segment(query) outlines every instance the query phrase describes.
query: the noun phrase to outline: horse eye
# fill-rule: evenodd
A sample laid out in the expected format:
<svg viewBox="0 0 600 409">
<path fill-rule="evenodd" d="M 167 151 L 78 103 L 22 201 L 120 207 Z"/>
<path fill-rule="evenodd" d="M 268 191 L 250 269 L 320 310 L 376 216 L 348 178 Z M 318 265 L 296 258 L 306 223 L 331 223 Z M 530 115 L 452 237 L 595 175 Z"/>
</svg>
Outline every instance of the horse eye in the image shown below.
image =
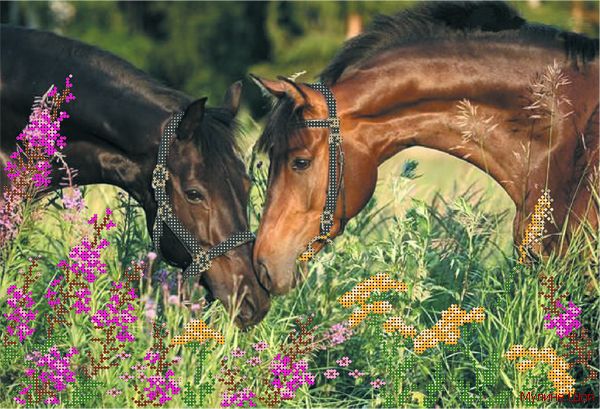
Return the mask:
<svg viewBox="0 0 600 409">
<path fill-rule="evenodd" d="M 298 171 L 306 170 L 310 165 L 312 160 L 300 158 L 295 158 L 292 163 L 292 169 Z"/>
<path fill-rule="evenodd" d="M 193 189 L 190 189 L 185 191 L 186 196 L 188 201 L 192 203 L 199 203 L 204 200 L 204 196 L 197 190 Z"/>
</svg>

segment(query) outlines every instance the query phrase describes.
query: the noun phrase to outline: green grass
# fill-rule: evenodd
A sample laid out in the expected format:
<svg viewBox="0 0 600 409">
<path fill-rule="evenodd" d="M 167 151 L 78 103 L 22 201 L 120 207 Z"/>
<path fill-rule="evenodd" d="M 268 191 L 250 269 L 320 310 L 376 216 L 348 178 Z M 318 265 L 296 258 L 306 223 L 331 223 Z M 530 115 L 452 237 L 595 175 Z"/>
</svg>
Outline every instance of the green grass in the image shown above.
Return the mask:
<svg viewBox="0 0 600 409">
<path fill-rule="evenodd" d="M 419 331 L 433 326 L 450 304 L 457 304 L 467 311 L 482 305 L 487 313 L 483 323 L 464 326 L 457 348 L 439 346 L 416 356 L 410 346 L 390 337 L 381 337 L 380 317 L 370 317 L 357 328 L 352 338 L 341 345 L 313 352 L 308 358 L 310 371 L 318 375 L 314 387 L 301 389 L 296 399 L 285 404 L 291 407 L 372 407 L 385 405 L 385 399 L 405 399 L 403 406 L 480 407 L 498 406 L 523 407 L 527 403 L 519 399 L 520 391 L 551 392 L 544 373 L 548 370 L 539 366 L 530 373 L 519 373 L 502 355 L 514 344 L 540 348 L 551 345 L 562 355 L 566 352 L 555 332 L 543 329 L 543 307 L 537 275 L 541 272 L 555 275 L 564 292 L 583 310 L 581 320 L 595 341 L 598 335 L 597 231 L 579 234 L 564 256 L 553 255 L 517 272 L 509 294 L 503 292 L 517 262 L 510 233 L 514 210 L 505 193 L 490 178 L 462 161 L 425 150 L 409 150 L 382 167 L 376 196 L 358 217 L 349 223 L 346 233 L 309 265 L 304 282 L 286 296 L 274 298 L 271 310 L 261 324 L 243 333 L 236 328 L 221 304 L 217 302 L 200 313 L 191 312 L 189 305 L 167 304 L 164 289 L 144 278 L 138 285 L 143 300 L 151 298 L 163 306 L 163 317 L 172 336 L 181 333 L 183 325 L 194 318 L 202 318 L 225 336 L 225 345 L 218 345 L 203 364 L 201 384 L 218 375 L 220 359 L 237 346 L 250 352 L 252 343 L 263 340 L 274 346 L 263 354 L 263 358 L 273 357 L 278 346 L 285 343 L 296 319 L 313 313 L 318 335 L 352 313 L 337 302 L 339 296 L 370 276 L 383 271 L 408 285 L 407 293 L 388 297 L 398 315 Z M 63 220 L 63 210 L 51 203 L 53 195 L 25 210 L 26 218 L 14 243 L 2 253 L 0 288 L 0 312 L 6 312 L 6 292 L 9 285 L 23 283 L 20 271 L 26 269 L 28 257 L 40 256 L 41 277 L 33 289 L 40 313 L 49 311 L 42 296 L 57 271 L 56 265 L 82 237 L 84 221 L 75 226 Z M 126 196 L 119 197 L 115 188 L 107 186 L 86 187 L 86 218 L 111 206 L 118 227 L 106 235 L 111 244 L 104 257 L 109 272 L 93 285 L 92 309 L 102 308 L 110 296 L 109 281 L 118 279 L 131 260 L 143 259 L 151 247 L 142 211 Z M 142 360 L 151 343 L 150 326 L 145 319 L 142 303 L 135 312 L 140 316 L 132 332 L 138 340 L 126 349 L 132 356 L 117 367 L 100 373 L 96 379 L 103 385 L 85 406 L 92 407 L 132 407 L 133 392 L 117 377 Z M 13 398 L 24 381 L 25 355 L 45 340 L 42 329 L 20 347 L 19 358 L 0 365 L 0 407 L 16 407 Z M 73 325 L 59 329 L 60 347 L 75 346 L 82 352 L 74 362 L 79 366 L 86 351 L 99 352 L 99 346 L 90 339 L 97 333 L 88 318 L 71 316 Z M 192 382 L 199 358 L 188 348 L 179 348 L 171 352 L 184 358 L 174 369 L 182 384 Z M 167 291 L 195 304 L 205 292 L 190 281 Z M 344 355 L 352 359 L 351 369 L 357 368 L 367 374 L 359 383 L 348 377 L 335 361 Z M 254 226 L 264 195 L 264 174 L 256 173 L 257 185 L 253 190 Z M 375 391 L 368 382 L 379 377 L 391 382 L 391 372 L 406 365 L 394 386 Z M 264 387 L 258 382 L 268 369 L 246 367 L 247 385 L 257 391 Z M 418 159 L 417 179 L 400 176 L 405 159 Z M 247 156 L 258 126 L 246 118 L 244 125 L 249 136 L 241 143 Z M 204 406 L 218 407 L 224 386 L 217 382 Z M 576 383 L 577 392 L 598 391 L 598 382 Z M 326 380 L 321 373 L 333 367 L 342 373 L 336 380 Z M 185 407 L 181 393 L 165 406 Z M 115 386 L 125 391 L 115 399 L 104 393 Z M 72 386 L 62 396 L 67 403 L 73 392 Z M 488 382 L 481 382 L 485 370 L 491 374 Z M 546 406 L 570 406 L 545 401 Z M 507 294 L 507 304 L 497 302 Z M 168 269 L 177 282 L 177 271 Z M 0 317 L 2 332 L 7 321 Z M 153 270 L 169 267 L 153 265 Z"/>
</svg>

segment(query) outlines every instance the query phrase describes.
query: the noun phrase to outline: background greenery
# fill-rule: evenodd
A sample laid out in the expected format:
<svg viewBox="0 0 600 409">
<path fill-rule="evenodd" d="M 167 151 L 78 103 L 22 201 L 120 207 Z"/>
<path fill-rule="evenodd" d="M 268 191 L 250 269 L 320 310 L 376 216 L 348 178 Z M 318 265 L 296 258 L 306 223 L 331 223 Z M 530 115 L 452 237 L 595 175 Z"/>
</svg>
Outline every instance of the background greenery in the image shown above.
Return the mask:
<svg viewBox="0 0 600 409">
<path fill-rule="evenodd" d="M 335 301 L 341 294 L 369 276 L 382 271 L 409 284 L 409 294 L 395 301 L 396 311 L 419 329 L 430 327 L 450 304 L 457 303 L 467 310 L 482 305 L 488 311 L 484 324 L 472 326 L 471 335 L 464 334 L 460 352 L 437 347 L 420 357 L 405 376 L 402 387 L 409 392 L 409 407 L 525 406 L 519 399 L 519 391 L 549 392 L 541 368 L 530 377 L 516 371 L 513 364 L 502 360 L 493 384 L 477 385 L 477 372 L 489 368 L 489 358 L 505 352 L 513 344 L 559 347 L 558 337 L 544 328 L 537 272 L 557 274 L 564 289 L 583 310 L 583 322 L 598 339 L 598 308 L 597 257 L 589 260 L 580 256 L 584 246 L 597 247 L 598 237 L 581 236 L 564 257 L 552 257 L 517 275 L 507 306 L 494 304 L 515 265 L 511 222 L 514 215 L 513 204 L 495 182 L 474 167 L 443 154 L 423 149 L 411 149 L 395 157 L 381 168 L 379 189 L 366 210 L 350 224 L 347 232 L 336 241 L 335 251 L 329 250 L 311 264 L 304 283 L 287 296 L 274 299 L 272 309 L 263 323 L 246 333 L 238 332 L 219 303 L 204 311 L 203 317 L 226 336 L 226 344 L 210 355 L 203 370 L 203 382 L 218 371 L 218 360 L 236 346 L 246 347 L 262 339 L 275 346 L 285 341 L 295 318 L 315 312 L 315 322 L 322 330 L 344 320 L 350 314 Z M 306 81 L 318 74 L 346 38 L 350 16 L 359 16 L 365 25 L 376 13 L 390 13 L 411 6 L 414 2 L 54 2 L 1 2 L 1 21 L 51 30 L 100 46 L 122 57 L 166 83 L 196 96 L 208 95 L 212 104 L 217 104 L 228 84 L 252 72 L 273 77 L 307 70 Z M 375 326 L 363 325 L 348 343 L 312 355 L 309 366 L 315 374 L 337 366 L 335 360 L 346 354 L 352 358 L 353 366 L 369 374 L 364 382 L 355 382 L 345 374 L 332 382 L 318 376 L 316 387 L 304 390 L 290 406 L 305 407 L 351 407 L 383 405 L 383 396 L 371 388 L 368 382 L 389 372 L 388 345 L 377 341 Z M 63 220 L 62 210 L 45 202 L 30 210 L 16 241 L 2 260 L 0 290 L 2 298 L 29 256 L 43 255 L 43 283 L 51 281 L 57 263 L 78 240 L 78 229 Z M 87 215 L 103 212 L 106 206 L 119 210 L 108 259 L 110 276 L 115 280 L 132 259 L 144 258 L 151 246 L 141 212 L 128 198 L 120 198 L 111 186 L 86 187 Z M 596 35 L 598 28 L 598 2 L 512 2 L 526 18 Z M 145 356 L 148 325 L 140 323 L 134 334 L 142 339 L 132 347 L 132 361 L 99 376 L 105 387 L 88 402 L 91 407 L 124 407 L 132 396 L 129 391 L 116 399 L 105 395 L 105 390 L 125 385 L 115 377 Z M 246 133 L 242 144 L 248 159 L 269 102 L 262 99 L 252 83 L 245 81 L 246 108 L 241 118 Z M 145 296 L 163 303 L 165 317 L 173 334 L 180 334 L 182 325 L 198 315 L 187 305 L 169 304 L 160 289 L 143 282 L 140 287 Z M 18 360 L 0 367 L 0 406 L 15 406 L 12 400 L 25 364 Z M 75 327 L 63 330 L 69 344 L 93 349 L 89 322 L 85 329 Z M 184 358 L 176 373 L 190 383 L 198 360 L 188 351 L 178 351 Z M 188 282 L 189 289 L 169 289 L 191 303 L 202 298 L 202 290 Z M 265 177 L 259 174 L 252 205 L 258 217 Z M 108 297 L 107 289 L 95 291 L 93 305 L 102 305 Z M 597 383 L 576 386 L 579 392 L 594 391 L 599 396 Z M 219 385 L 204 404 L 217 407 Z M 413 176 L 407 169 L 407 159 L 419 162 Z M 402 349 L 397 362 L 403 362 L 410 354 Z M 180 395 L 169 406 L 184 406 Z M 442 382 L 436 381 L 435 373 L 443 373 Z M 137 313 L 144 318 L 143 304 Z M 33 348 L 28 342 L 23 351 Z"/>
</svg>

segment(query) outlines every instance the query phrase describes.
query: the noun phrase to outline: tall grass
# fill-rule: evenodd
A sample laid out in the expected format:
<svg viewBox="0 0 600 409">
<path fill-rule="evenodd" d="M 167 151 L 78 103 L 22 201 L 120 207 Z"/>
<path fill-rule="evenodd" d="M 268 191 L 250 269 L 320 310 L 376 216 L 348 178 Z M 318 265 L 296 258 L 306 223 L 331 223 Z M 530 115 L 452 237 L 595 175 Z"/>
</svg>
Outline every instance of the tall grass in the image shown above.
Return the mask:
<svg viewBox="0 0 600 409">
<path fill-rule="evenodd" d="M 395 338 L 381 335 L 379 317 L 372 317 L 357 327 L 353 336 L 346 343 L 313 352 L 309 358 L 309 371 L 319 374 L 313 387 L 303 387 L 286 407 L 376 407 L 403 400 L 402 406 L 415 407 L 523 407 L 529 403 L 519 400 L 520 392 L 548 393 L 552 390 L 546 379 L 547 367 L 522 374 L 502 355 L 514 344 L 540 348 L 551 345 L 561 354 L 566 353 L 554 331 L 544 329 L 544 311 L 537 274 L 541 272 L 555 275 L 562 289 L 583 310 L 581 321 L 596 343 L 598 332 L 598 230 L 582 228 L 563 255 L 554 254 L 536 261 L 530 268 L 515 270 L 516 252 L 505 244 L 506 213 L 489 204 L 496 198 L 465 185 L 454 196 L 435 194 L 426 202 L 410 198 L 415 182 L 415 163 L 407 164 L 404 174 L 391 179 L 383 205 L 374 197 L 363 212 L 348 224 L 346 232 L 304 269 L 304 282 L 286 296 L 274 298 L 271 310 L 263 322 L 245 333 L 237 329 L 219 301 L 200 311 L 192 311 L 191 305 L 200 302 L 205 291 L 191 281 L 183 282 L 175 269 L 156 262 L 138 284 L 140 303 L 136 311 L 139 318 L 132 332 L 138 341 L 127 347 L 131 357 L 95 378 L 102 385 L 88 392 L 86 407 L 131 407 L 134 394 L 118 376 L 130 372 L 130 367 L 141 361 L 152 342 L 148 315 L 153 302 L 160 307 L 155 311 L 173 336 L 181 333 L 184 325 L 192 319 L 202 319 L 225 336 L 225 344 L 215 346 L 204 363 L 200 383 L 204 385 L 219 374 L 221 358 L 237 347 L 250 351 L 253 343 L 263 340 L 273 347 L 265 354 L 272 357 L 277 346 L 285 343 L 296 319 L 313 314 L 318 334 L 345 320 L 351 312 L 336 302 L 339 296 L 373 274 L 384 272 L 408 285 L 407 293 L 390 298 L 395 312 L 420 331 L 433 326 L 450 304 L 457 304 L 468 311 L 477 306 L 485 307 L 486 317 L 483 323 L 464 326 L 458 346 L 439 346 L 419 355 Z M 58 272 L 56 263 L 67 256 L 70 249 L 85 233 L 85 223 L 75 224 L 64 221 L 58 193 L 27 206 L 21 230 L 11 246 L 3 250 L 0 271 L 0 311 L 5 312 L 6 290 L 12 283 L 22 283 L 21 271 L 27 270 L 28 258 L 41 256 L 39 263 L 42 276 L 33 289 L 39 312 L 49 312 L 42 294 Z M 102 308 L 110 297 L 109 283 L 118 279 L 131 260 L 146 259 L 150 243 L 142 210 L 125 194 L 107 186 L 86 188 L 87 213 L 82 219 L 111 206 L 117 226 L 106 237 L 112 243 L 104 258 L 109 272 L 94 284 L 92 310 Z M 24 379 L 25 355 L 45 341 L 44 321 L 40 320 L 35 335 L 20 347 L 17 358 L 5 359 L 0 367 L 0 407 L 16 407 L 13 397 Z M 72 326 L 59 328 L 55 342 L 61 347 L 76 346 L 81 352 L 73 362 L 77 368 L 88 351 L 98 354 L 100 346 L 91 340 L 97 333 L 88 318 L 71 315 Z M 174 369 L 182 384 L 193 384 L 199 356 L 187 347 L 176 347 L 171 354 L 184 358 Z M 252 224 L 256 226 L 264 197 L 266 166 L 253 169 L 255 186 L 251 196 Z M 345 355 L 352 359 L 352 366 L 367 374 L 355 381 L 335 361 Z M 266 369 L 247 368 L 247 386 L 257 391 L 264 387 L 258 381 Z M 225 385 L 217 383 L 203 404 L 208 407 L 217 407 Z M 577 392 L 599 392 L 596 380 L 576 385 Z M 321 374 L 332 367 L 340 371 L 340 377 L 329 381 Z M 164 406 L 185 407 L 182 392 Z M 377 391 L 369 383 L 378 377 L 389 384 Z M 115 387 L 123 389 L 123 395 L 112 397 L 105 393 Z M 69 402 L 78 386 L 68 389 L 62 402 Z M 158 271 L 168 270 L 166 282 L 160 282 Z M 390 370 L 401 374 L 392 387 Z M 536 405 L 569 406 L 563 403 L 545 402 Z M 506 295 L 506 283 L 511 277 L 514 282 Z M 404 208 L 410 203 L 406 211 L 393 212 L 401 203 Z M 586 374 L 573 372 L 580 381 Z M 483 373 L 489 374 L 486 382 L 481 381 Z M 1 317 L 2 331 L 7 322 Z"/>
</svg>

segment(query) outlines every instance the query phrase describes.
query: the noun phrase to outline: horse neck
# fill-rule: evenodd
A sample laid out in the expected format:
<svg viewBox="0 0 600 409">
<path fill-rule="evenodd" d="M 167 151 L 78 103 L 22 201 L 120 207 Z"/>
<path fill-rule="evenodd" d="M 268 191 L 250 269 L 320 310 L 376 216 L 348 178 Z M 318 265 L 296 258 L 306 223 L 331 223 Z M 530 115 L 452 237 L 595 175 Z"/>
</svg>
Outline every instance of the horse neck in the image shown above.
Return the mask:
<svg viewBox="0 0 600 409">
<path fill-rule="evenodd" d="M 149 88 L 138 94 L 124 93 L 113 84 L 107 84 L 99 95 L 91 95 L 81 86 L 72 110 L 68 109 L 72 119 L 66 121 L 65 133 L 68 137 L 68 145 L 65 152 L 69 166 L 79 170 L 76 182 L 81 185 L 99 183 L 105 183 L 120 187 L 132 195 L 146 210 L 153 205 L 152 193 L 150 187 L 152 171 L 155 165 L 159 146 L 164 128 L 173 114 L 183 109 L 189 100 L 166 95 L 164 90 Z M 116 105 L 112 100 L 116 95 L 120 96 Z M 99 90 L 95 88 L 94 94 Z"/>
<path fill-rule="evenodd" d="M 518 213 L 527 217 L 533 202 L 540 196 L 532 190 L 563 186 L 571 174 L 572 162 L 558 159 L 573 157 L 576 146 L 575 129 L 583 129 L 595 104 L 588 104 L 587 111 L 564 118 L 565 109 L 572 110 L 581 98 L 593 98 L 598 83 L 584 85 L 587 80 L 570 68 L 565 70 L 572 84 L 564 87 L 572 105 L 562 104 L 552 116 L 544 114 L 535 121 L 529 117 L 537 113 L 535 109 L 524 109 L 535 102 L 530 87 L 556 61 L 565 61 L 561 50 L 551 50 L 512 44 L 473 44 L 465 43 L 458 50 L 444 45 L 416 48 L 404 48 L 400 57 L 397 50 L 368 65 L 345 74 L 332 88 L 339 102 L 341 119 L 351 128 L 346 139 L 368 147 L 379 165 L 403 149 L 413 146 L 421 146 L 444 152 L 469 162 L 486 172 L 502 186 L 514 202 Z M 595 90 L 590 94 L 580 95 L 585 88 Z M 548 159 L 551 165 L 549 173 Z"/>
<path fill-rule="evenodd" d="M 162 132 L 167 122 L 174 113 L 183 110 L 191 100 L 188 96 L 160 84 L 118 57 L 78 42 L 43 32 L 13 28 L 3 28 L 3 46 L 12 58 L 3 65 L 3 112 L 11 112 L 2 119 L 3 124 L 11 124 L 4 129 L 17 134 L 28 117 L 33 96 L 44 92 L 51 83 L 61 87 L 68 72 L 73 74 L 73 92 L 78 99 L 63 108 L 71 115 L 63 124 L 63 134 L 67 136 L 67 146 L 65 152 L 67 164 L 78 171 L 75 183 L 82 185 L 100 183 L 115 185 L 127 191 L 146 208 L 154 205 L 150 185 L 152 170 L 155 165 Z M 60 188 L 59 183 L 63 175 L 56 172 L 53 176 L 53 189 Z M 29 61 L 18 65 L 17 61 Z"/>
</svg>

